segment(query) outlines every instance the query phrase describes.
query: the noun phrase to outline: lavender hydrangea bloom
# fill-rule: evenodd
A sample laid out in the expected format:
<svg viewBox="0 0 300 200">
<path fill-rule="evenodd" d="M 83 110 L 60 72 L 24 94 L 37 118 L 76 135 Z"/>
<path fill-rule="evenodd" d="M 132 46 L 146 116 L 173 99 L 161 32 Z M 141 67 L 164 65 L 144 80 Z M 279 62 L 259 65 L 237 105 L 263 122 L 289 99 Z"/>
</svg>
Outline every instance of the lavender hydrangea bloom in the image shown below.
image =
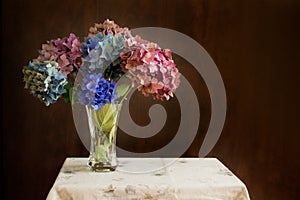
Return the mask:
<svg viewBox="0 0 300 200">
<path fill-rule="evenodd" d="M 83 65 L 81 69 L 86 71 L 95 72 L 95 71 L 100 72 L 100 73 L 104 71 L 106 67 L 115 62 L 119 57 L 121 52 L 124 48 L 124 40 L 122 36 L 118 35 L 112 36 L 114 35 L 109 34 L 104 36 L 102 33 L 98 33 L 93 37 L 87 37 L 84 43 L 82 44 L 81 49 L 83 61 Z"/>
<path fill-rule="evenodd" d="M 110 81 L 103 78 L 101 74 L 89 74 L 84 77 L 83 80 L 79 94 L 79 100 L 81 104 L 93 107 L 96 110 L 100 110 L 104 104 L 113 104 L 115 100 L 116 98 L 117 100 L 116 84 L 114 81 Z"/>
<path fill-rule="evenodd" d="M 55 103 L 62 94 L 67 91 L 63 88 L 67 83 L 67 77 L 61 73 L 57 70 L 58 62 L 30 62 L 29 65 L 24 67 L 23 69 L 25 88 L 30 90 L 30 93 L 37 97 L 42 101 L 48 106 L 53 103 Z"/>
</svg>

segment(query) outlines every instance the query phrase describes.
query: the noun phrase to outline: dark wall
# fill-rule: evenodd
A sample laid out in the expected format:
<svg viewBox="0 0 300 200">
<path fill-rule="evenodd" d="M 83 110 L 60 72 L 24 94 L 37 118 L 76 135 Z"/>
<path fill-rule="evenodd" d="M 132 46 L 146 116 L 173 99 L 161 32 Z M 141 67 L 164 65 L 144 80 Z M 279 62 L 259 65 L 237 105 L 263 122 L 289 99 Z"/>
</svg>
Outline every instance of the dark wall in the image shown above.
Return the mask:
<svg viewBox="0 0 300 200">
<path fill-rule="evenodd" d="M 74 31 L 82 39 L 87 33 L 89 27 L 108 18 L 114 19 L 118 24 L 132 28 L 151 26 L 164 27 L 176 30 L 188 35 L 200 43 L 209 53 L 216 63 L 223 78 L 226 89 L 228 103 L 227 117 L 221 137 L 209 156 L 217 157 L 235 173 L 248 187 L 252 199 L 296 199 L 299 195 L 300 168 L 299 127 L 300 112 L 299 77 L 299 38 L 300 1 L 296 0 L 225 0 L 192 0 L 182 1 L 178 0 L 124 1 L 79 0 L 43 0 L 3 0 L 2 5 L 2 57 L 1 62 L 2 142 L 2 177 L 6 199 L 45 199 L 65 158 L 69 156 L 89 156 L 76 133 L 70 106 L 61 101 L 47 108 L 23 89 L 21 68 L 31 59 L 37 57 L 37 51 L 46 40 L 63 37 Z M 198 95 L 201 111 L 200 128 L 197 137 L 184 156 L 197 156 L 210 119 L 210 102 L 207 89 L 200 75 L 193 75 L 195 71 L 187 62 L 177 56 L 176 60 L 182 73 L 188 77 Z M 173 126 L 171 122 L 159 135 L 159 139 L 134 140 L 119 131 L 118 144 L 127 149 L 141 152 L 160 147 L 172 139 Z M 153 101 L 136 94 L 132 100 L 132 114 L 137 123 L 146 125 L 148 118 L 140 109 L 146 111 Z M 178 103 L 175 99 L 165 104 L 172 116 L 179 116 L 177 110 L 171 108 Z"/>
</svg>

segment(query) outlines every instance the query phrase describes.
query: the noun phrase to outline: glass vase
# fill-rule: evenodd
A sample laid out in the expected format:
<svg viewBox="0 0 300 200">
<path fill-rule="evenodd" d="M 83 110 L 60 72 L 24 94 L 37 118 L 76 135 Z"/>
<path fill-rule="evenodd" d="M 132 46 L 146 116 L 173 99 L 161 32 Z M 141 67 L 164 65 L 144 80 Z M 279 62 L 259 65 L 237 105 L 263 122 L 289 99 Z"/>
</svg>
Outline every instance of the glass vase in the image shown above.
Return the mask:
<svg viewBox="0 0 300 200">
<path fill-rule="evenodd" d="M 117 167 L 116 144 L 116 138 L 119 115 L 121 108 L 121 104 L 106 104 L 100 108 L 102 109 L 96 110 L 91 107 L 87 106 L 86 107 L 90 132 L 90 152 L 88 164 L 92 171 L 101 172 L 114 171 Z"/>
</svg>

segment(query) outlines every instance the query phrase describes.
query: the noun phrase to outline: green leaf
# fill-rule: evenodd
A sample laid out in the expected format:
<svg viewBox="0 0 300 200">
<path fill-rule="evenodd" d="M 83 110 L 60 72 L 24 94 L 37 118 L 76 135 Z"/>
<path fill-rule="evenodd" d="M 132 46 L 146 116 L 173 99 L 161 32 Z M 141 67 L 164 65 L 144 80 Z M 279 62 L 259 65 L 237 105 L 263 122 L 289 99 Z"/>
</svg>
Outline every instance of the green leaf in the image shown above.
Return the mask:
<svg viewBox="0 0 300 200">
<path fill-rule="evenodd" d="M 79 103 L 79 99 L 80 85 L 76 84 L 74 84 L 72 88 L 71 87 L 69 97 L 72 104 L 77 103 Z"/>
<path fill-rule="evenodd" d="M 119 85 L 118 85 L 116 89 L 117 91 L 118 97 L 120 97 L 124 96 L 129 89 L 130 89 L 131 85 L 129 84 L 121 84 Z"/>
<path fill-rule="evenodd" d="M 64 88 L 66 91 L 67 92 L 62 95 L 64 98 L 65 102 L 70 103 L 72 102 L 72 98 L 73 84 L 69 82 L 64 86 Z"/>
<path fill-rule="evenodd" d="M 73 87 L 69 89 L 69 95 L 70 103 L 73 103 L 72 95 L 73 91 Z"/>
<path fill-rule="evenodd" d="M 64 86 L 64 89 L 69 89 L 73 87 L 73 84 L 69 82 Z"/>
<path fill-rule="evenodd" d="M 116 121 L 118 113 L 118 110 L 117 105 L 113 104 L 106 104 L 99 110 L 94 111 L 94 116 L 93 116 L 96 121 L 96 123 L 101 130 L 106 133 L 109 133 L 114 126 L 116 125 Z"/>
<path fill-rule="evenodd" d="M 108 159 L 108 147 L 104 145 L 97 145 L 95 148 L 95 156 L 97 161 L 104 161 Z"/>
<path fill-rule="evenodd" d="M 68 93 L 69 92 L 65 93 L 62 95 L 64 99 L 64 100 L 66 103 L 70 103 L 71 101 L 69 97 Z"/>
<path fill-rule="evenodd" d="M 115 131 L 116 133 L 117 126 L 115 126 L 117 125 L 113 126 L 108 136 L 108 140 L 111 145 L 114 135 L 115 137 Z"/>
</svg>

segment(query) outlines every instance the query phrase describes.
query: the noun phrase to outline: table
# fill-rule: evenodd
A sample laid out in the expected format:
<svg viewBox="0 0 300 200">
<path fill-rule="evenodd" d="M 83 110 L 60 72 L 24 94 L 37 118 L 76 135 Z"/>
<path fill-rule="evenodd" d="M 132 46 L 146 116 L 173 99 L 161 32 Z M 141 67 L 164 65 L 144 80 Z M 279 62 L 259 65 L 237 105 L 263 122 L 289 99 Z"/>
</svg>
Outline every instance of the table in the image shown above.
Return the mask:
<svg viewBox="0 0 300 200">
<path fill-rule="evenodd" d="M 247 189 L 244 183 L 240 180 L 216 158 L 181 158 L 177 160 L 170 166 L 155 172 L 135 174 L 122 172 L 120 171 L 124 165 L 139 165 L 139 167 L 159 161 L 164 162 L 168 158 L 119 158 L 120 167 L 118 167 L 119 171 L 102 173 L 91 172 L 87 164 L 87 158 L 67 158 L 64 163 L 54 184 L 48 195 L 47 200 L 68 199 L 66 200 L 86 199 L 90 200 L 94 199 L 107 200 L 136 200 L 143 199 L 154 200 L 158 199 L 169 200 L 177 199 L 190 200 L 194 199 L 209 200 L 245 200 L 250 199 Z"/>
</svg>

